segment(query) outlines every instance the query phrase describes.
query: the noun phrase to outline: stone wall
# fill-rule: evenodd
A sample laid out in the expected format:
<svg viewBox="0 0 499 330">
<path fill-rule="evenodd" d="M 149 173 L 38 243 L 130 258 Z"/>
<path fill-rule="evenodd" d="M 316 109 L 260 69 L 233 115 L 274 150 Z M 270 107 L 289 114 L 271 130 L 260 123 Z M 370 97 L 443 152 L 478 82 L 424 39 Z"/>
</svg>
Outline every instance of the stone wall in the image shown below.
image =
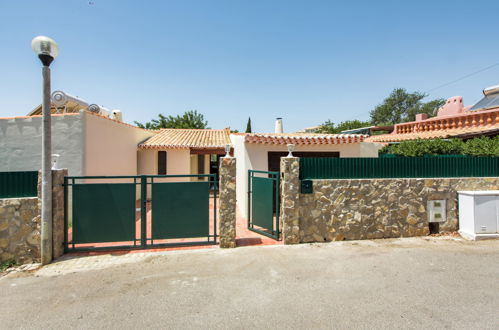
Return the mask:
<svg viewBox="0 0 499 330">
<path fill-rule="evenodd" d="M 64 251 L 64 210 L 65 212 L 64 205 L 65 202 L 64 197 L 64 177 L 68 175 L 68 169 L 62 169 L 58 170 L 52 170 L 52 180 L 53 190 L 52 199 L 53 207 L 52 205 L 53 228 L 52 232 L 53 238 L 53 258 L 55 259 L 63 255 Z"/>
<path fill-rule="evenodd" d="M 36 262 L 40 262 L 40 254 L 41 206 L 40 196 L 41 192 L 41 175 L 39 172 L 38 187 L 38 197 L 20 198 L 0 199 L 0 261 L 4 261 L 13 259 L 19 264 L 23 264 Z M 52 181 L 53 187 L 52 204 L 53 228 L 52 232 L 53 238 L 53 258 L 59 258 L 64 252 L 64 177 L 68 175 L 68 169 L 52 170 L 53 179 Z"/>
<path fill-rule="evenodd" d="M 52 232 L 53 244 L 52 248 L 53 252 L 53 260 L 63 255 L 64 251 L 64 213 L 65 209 L 64 202 L 65 204 L 64 195 L 64 177 L 68 175 L 68 169 L 60 169 L 56 170 L 52 170 Z M 39 170 L 38 179 L 38 197 L 40 200 L 39 208 L 41 213 L 41 184 L 42 174 Z"/>
<path fill-rule="evenodd" d="M 225 157 L 221 158 L 220 167 L 220 194 L 219 198 L 220 200 L 219 211 L 220 219 L 219 223 L 220 245 L 221 248 L 232 248 L 236 247 L 236 158 Z"/>
<path fill-rule="evenodd" d="M 458 229 L 458 218 L 457 191 L 464 190 L 499 190 L 499 178 L 434 178 L 432 179 L 389 179 L 313 180 L 313 194 L 299 194 L 299 230 L 300 242 L 316 242 L 327 241 L 419 236 L 425 235 L 429 233 L 427 202 L 431 200 L 446 200 L 446 221 L 439 225 L 441 231 L 454 231 Z"/>
<path fill-rule="evenodd" d="M 0 261 L 14 260 L 19 264 L 31 263 L 40 261 L 40 220 L 39 201 L 37 197 L 29 198 L 16 198 L 0 199 Z"/>
<path fill-rule="evenodd" d="M 281 182 L 281 193 L 280 216 L 279 220 L 282 231 L 283 240 L 285 244 L 296 244 L 300 242 L 299 217 L 299 191 L 300 187 L 299 174 L 299 158 L 293 157 L 283 157 L 280 162 Z"/>
</svg>

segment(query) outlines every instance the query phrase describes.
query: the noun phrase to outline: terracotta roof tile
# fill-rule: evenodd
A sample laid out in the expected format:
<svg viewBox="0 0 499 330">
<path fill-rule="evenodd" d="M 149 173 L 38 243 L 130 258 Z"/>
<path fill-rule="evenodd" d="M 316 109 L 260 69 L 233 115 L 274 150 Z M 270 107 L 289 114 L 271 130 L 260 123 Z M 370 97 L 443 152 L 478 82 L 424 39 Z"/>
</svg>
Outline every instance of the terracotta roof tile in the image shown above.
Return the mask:
<svg viewBox="0 0 499 330">
<path fill-rule="evenodd" d="M 227 129 L 215 130 L 217 129 L 161 129 L 155 135 L 139 145 L 139 148 L 147 149 L 170 148 L 224 148 L 226 144 L 231 144 L 230 139 L 230 131 Z"/>
<path fill-rule="evenodd" d="M 245 142 L 259 144 L 284 144 L 307 145 L 318 145 L 356 143 L 363 142 L 367 135 L 351 134 L 330 134 L 308 133 L 249 133 L 245 135 Z"/>
<path fill-rule="evenodd" d="M 472 127 L 453 129 L 439 130 L 419 132 L 409 133 L 392 134 L 388 134 L 372 136 L 366 139 L 366 142 L 394 142 L 410 140 L 423 139 L 445 138 L 449 138 L 451 137 L 469 133 L 476 133 L 485 132 L 499 128 L 499 123 L 493 125 L 477 127 Z"/>
</svg>

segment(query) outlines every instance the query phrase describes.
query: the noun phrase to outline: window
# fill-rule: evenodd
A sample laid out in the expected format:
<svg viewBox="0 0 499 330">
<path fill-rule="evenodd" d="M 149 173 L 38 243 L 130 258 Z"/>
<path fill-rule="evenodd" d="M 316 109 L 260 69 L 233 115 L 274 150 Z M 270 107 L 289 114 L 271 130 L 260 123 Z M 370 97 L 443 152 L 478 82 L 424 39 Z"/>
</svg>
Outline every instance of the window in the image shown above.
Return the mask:
<svg viewBox="0 0 499 330">
<path fill-rule="evenodd" d="M 198 160 L 197 158 L 198 164 L 198 174 L 205 174 L 205 155 L 198 155 Z M 202 177 L 197 178 L 200 180 L 204 180 L 204 178 Z"/>
<path fill-rule="evenodd" d="M 159 175 L 166 175 L 167 173 L 167 152 L 165 151 L 158 151 L 157 170 L 158 168 L 157 173 Z"/>
</svg>

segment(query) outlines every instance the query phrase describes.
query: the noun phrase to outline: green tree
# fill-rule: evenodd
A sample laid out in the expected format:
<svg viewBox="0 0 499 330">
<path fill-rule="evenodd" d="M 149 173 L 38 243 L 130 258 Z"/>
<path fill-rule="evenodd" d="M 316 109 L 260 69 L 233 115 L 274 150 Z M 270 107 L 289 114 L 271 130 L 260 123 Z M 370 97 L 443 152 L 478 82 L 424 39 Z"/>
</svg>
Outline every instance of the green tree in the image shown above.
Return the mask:
<svg viewBox="0 0 499 330">
<path fill-rule="evenodd" d="M 377 106 L 370 112 L 371 122 L 375 125 L 391 125 L 415 120 L 415 115 L 419 113 L 426 113 L 429 117 L 433 116 L 436 109 L 446 103 L 444 99 L 437 99 L 426 102 L 421 101 L 428 95 L 418 92 L 408 93 L 406 89 L 400 88 L 395 88 L 388 97 L 384 99 L 382 103 Z"/>
<path fill-rule="evenodd" d="M 327 121 L 320 125 L 319 129 L 315 132 L 320 133 L 337 134 L 343 131 L 348 130 L 371 126 L 369 121 L 349 120 L 341 122 L 337 125 L 334 124 L 331 120 L 327 120 Z"/>
<path fill-rule="evenodd" d="M 183 115 L 171 116 L 173 115 L 166 116 L 159 114 L 157 119 L 153 119 L 149 122 L 143 123 L 145 124 L 135 121 L 134 123 L 139 127 L 149 129 L 173 128 L 194 129 L 206 129 L 208 124 L 205 120 L 203 115 L 195 110 L 185 112 Z"/>
<path fill-rule="evenodd" d="M 252 133 L 251 120 L 250 116 L 248 119 L 246 130 L 245 133 Z"/>
</svg>

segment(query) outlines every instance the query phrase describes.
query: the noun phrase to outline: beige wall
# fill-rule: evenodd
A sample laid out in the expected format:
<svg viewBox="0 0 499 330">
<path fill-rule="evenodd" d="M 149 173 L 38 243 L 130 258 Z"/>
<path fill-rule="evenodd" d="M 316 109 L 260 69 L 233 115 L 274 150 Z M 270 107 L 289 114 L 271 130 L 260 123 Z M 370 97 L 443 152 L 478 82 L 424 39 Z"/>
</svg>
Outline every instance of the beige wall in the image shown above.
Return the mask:
<svg viewBox="0 0 499 330">
<path fill-rule="evenodd" d="M 191 155 L 190 158 L 191 174 L 198 174 L 198 155 Z M 205 167 L 204 174 L 210 174 L 210 155 L 203 155 L 205 158 Z M 191 178 L 191 181 L 201 181 L 197 178 Z M 204 177 L 203 181 L 207 181 L 209 179 Z"/>
<path fill-rule="evenodd" d="M 189 149 L 143 149 L 138 151 L 138 171 L 139 175 L 157 175 L 157 163 L 158 151 L 167 151 L 167 175 L 182 175 L 191 173 L 190 154 Z"/>
<path fill-rule="evenodd" d="M 137 145 L 153 135 L 154 133 L 85 112 L 84 117 L 84 164 L 83 175 L 104 175 L 108 176 L 129 175 L 138 175 Z"/>
</svg>

